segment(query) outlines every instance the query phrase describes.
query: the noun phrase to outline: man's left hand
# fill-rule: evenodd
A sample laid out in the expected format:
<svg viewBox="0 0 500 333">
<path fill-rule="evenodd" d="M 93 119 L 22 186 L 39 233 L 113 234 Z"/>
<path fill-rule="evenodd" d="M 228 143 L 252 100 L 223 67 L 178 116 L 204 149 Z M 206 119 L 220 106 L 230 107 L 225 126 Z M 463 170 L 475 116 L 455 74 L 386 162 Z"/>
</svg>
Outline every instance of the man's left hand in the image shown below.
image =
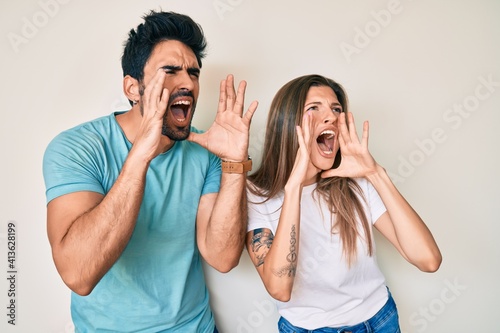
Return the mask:
<svg viewBox="0 0 500 333">
<path fill-rule="evenodd" d="M 215 121 L 207 131 L 203 133 L 195 133 L 193 131 L 187 139 L 200 145 L 224 160 L 238 162 L 247 160 L 248 156 L 249 132 L 250 125 L 253 115 L 256 110 L 258 105 L 258 101 L 253 101 L 246 112 L 243 114 L 244 103 L 246 84 L 245 80 L 239 83 L 237 94 L 235 90 L 233 75 L 229 74 L 226 79 L 221 81 L 218 110 Z"/>
</svg>

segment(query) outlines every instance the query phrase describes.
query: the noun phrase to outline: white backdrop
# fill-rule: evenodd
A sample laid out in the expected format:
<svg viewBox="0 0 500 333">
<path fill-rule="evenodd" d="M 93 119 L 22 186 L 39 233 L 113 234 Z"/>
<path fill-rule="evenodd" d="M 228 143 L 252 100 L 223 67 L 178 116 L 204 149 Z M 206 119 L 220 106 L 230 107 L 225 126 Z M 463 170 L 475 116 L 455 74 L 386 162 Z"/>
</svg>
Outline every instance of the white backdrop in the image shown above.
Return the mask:
<svg viewBox="0 0 500 333">
<path fill-rule="evenodd" d="M 299 75 L 317 73 L 332 77 L 344 85 L 349 95 L 351 108 L 358 122 L 369 119 L 371 127 L 370 148 L 375 157 L 389 172 L 400 190 L 429 225 L 442 251 L 443 263 L 438 273 L 426 274 L 406 263 L 384 239 L 377 239 L 379 261 L 398 305 L 403 332 L 497 332 L 500 266 L 499 219 L 494 217 L 494 206 L 500 204 L 500 183 L 498 175 L 500 132 L 500 19 L 500 2 L 493 0 L 470 1 L 392 0 L 357 1 L 215 0 L 129 1 L 34 0 L 14 1 L 0 0 L 1 94 L 2 120 L 0 124 L 1 163 L 0 214 L 0 265 L 7 278 L 0 279 L 0 332 L 72 332 L 69 308 L 69 291 L 59 278 L 52 261 L 45 226 L 45 201 L 41 162 L 46 145 L 58 132 L 83 122 L 129 106 L 121 91 L 121 50 L 128 31 L 141 21 L 140 17 L 151 9 L 173 10 L 189 15 L 202 25 L 209 43 L 209 51 L 202 70 L 200 98 L 194 124 L 206 130 L 214 118 L 217 102 L 218 83 L 228 72 L 248 81 L 247 101 L 258 99 L 260 104 L 252 124 L 251 153 L 258 165 L 267 110 L 273 95 L 285 82 Z M 207 267 L 206 272 L 217 322 L 222 333 L 276 332 L 277 313 L 245 251 L 239 266 L 228 274 L 220 274 Z M 15 238 L 16 244 L 14 273 L 10 273 L 8 245 Z M 15 326 L 8 323 L 15 312 Z M 9 235 L 9 223 L 15 227 Z"/>
</svg>

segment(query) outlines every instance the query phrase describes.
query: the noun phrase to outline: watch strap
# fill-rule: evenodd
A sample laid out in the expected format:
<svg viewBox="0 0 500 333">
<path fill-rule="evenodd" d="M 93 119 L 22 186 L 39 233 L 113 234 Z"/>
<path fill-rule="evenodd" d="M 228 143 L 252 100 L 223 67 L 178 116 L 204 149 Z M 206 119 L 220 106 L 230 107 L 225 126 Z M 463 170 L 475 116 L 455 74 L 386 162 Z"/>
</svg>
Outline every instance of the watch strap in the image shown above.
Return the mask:
<svg viewBox="0 0 500 333">
<path fill-rule="evenodd" d="M 238 162 L 222 161 L 221 165 L 222 167 L 222 172 L 227 173 L 233 173 L 242 174 L 252 170 L 252 161 L 253 160 L 249 159 L 247 160 L 242 162 Z"/>
</svg>

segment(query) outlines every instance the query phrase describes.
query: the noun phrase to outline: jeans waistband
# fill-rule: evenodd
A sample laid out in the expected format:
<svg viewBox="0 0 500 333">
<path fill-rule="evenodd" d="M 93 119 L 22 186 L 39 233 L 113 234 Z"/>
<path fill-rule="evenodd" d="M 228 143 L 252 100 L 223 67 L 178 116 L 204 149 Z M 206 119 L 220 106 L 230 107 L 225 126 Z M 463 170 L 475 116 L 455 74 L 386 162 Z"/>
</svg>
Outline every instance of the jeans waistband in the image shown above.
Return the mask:
<svg viewBox="0 0 500 333">
<path fill-rule="evenodd" d="M 339 333 L 356 332 L 360 331 L 363 332 L 372 331 L 368 328 L 376 329 L 385 323 L 388 317 L 395 311 L 397 311 L 395 302 L 390 292 L 388 292 L 388 299 L 382 308 L 373 316 L 369 319 L 365 321 L 358 324 L 352 326 L 332 327 L 327 327 L 311 330 L 295 327 L 283 317 L 280 318 L 280 323 L 284 324 L 284 325 L 294 329 L 297 333 Z"/>
<path fill-rule="evenodd" d="M 392 296 L 389 292 L 387 301 L 381 309 L 372 317 L 366 321 L 353 326 L 346 327 L 342 327 L 337 329 L 336 333 L 346 332 L 359 330 L 366 327 L 367 325 L 372 328 L 376 329 L 386 321 L 386 317 L 392 313 L 389 310 L 393 308 L 396 309 L 396 305 L 394 300 Z"/>
</svg>

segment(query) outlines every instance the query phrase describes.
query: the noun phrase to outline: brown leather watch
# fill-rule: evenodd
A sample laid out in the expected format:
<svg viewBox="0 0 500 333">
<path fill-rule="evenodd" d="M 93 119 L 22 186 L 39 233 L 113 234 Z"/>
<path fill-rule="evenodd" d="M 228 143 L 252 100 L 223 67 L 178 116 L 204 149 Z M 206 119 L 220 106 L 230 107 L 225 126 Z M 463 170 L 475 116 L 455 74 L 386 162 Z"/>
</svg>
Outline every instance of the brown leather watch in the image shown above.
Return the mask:
<svg viewBox="0 0 500 333">
<path fill-rule="evenodd" d="M 248 160 L 242 162 L 238 162 L 222 161 L 222 172 L 227 173 L 233 173 L 242 174 L 252 170 L 252 161 L 250 157 L 249 156 Z"/>
</svg>

